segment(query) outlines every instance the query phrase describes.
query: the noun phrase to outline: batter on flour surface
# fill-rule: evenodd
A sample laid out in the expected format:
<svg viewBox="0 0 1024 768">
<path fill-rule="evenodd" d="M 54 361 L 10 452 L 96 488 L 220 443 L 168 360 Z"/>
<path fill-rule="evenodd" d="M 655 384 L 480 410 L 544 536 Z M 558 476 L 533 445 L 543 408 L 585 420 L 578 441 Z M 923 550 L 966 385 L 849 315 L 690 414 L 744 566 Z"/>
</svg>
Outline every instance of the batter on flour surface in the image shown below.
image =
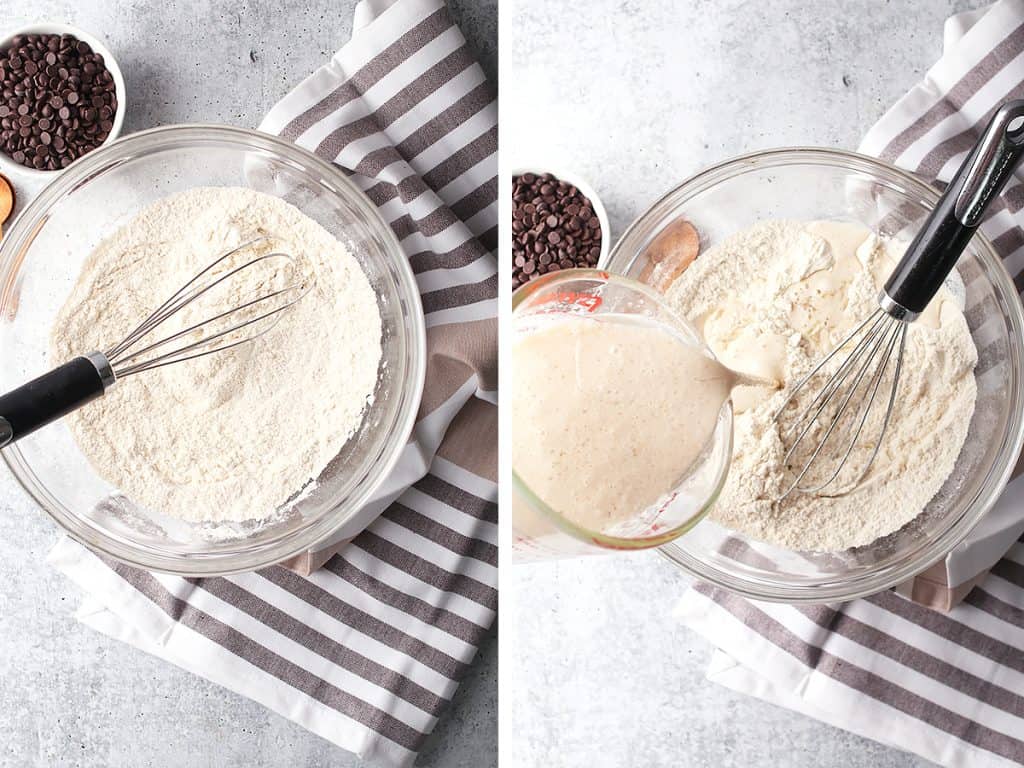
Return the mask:
<svg viewBox="0 0 1024 768">
<path fill-rule="evenodd" d="M 237 521 L 266 518 L 322 472 L 360 425 L 363 413 L 374 394 L 382 351 L 382 326 L 375 293 L 355 257 L 330 233 L 294 207 L 275 197 L 242 188 L 197 188 L 157 201 L 101 243 L 86 261 L 74 289 L 57 317 L 50 346 L 55 365 L 88 350 L 106 348 L 133 328 L 187 280 L 221 254 L 260 235 L 273 236 L 275 249 L 289 253 L 316 282 L 311 291 L 269 331 L 247 345 L 136 375 L 66 419 L 79 446 L 99 474 L 147 509 L 193 521 Z"/>
<path fill-rule="evenodd" d="M 951 474 L 965 440 L 975 405 L 977 352 L 958 300 L 944 286 L 917 320 L 909 326 L 896 407 L 877 458 L 864 482 L 846 495 L 833 498 L 794 493 L 780 503 L 776 501 L 793 478 L 782 466 L 786 449 L 773 416 L 785 398 L 786 391 L 751 390 L 735 392 L 734 451 L 726 485 L 710 516 L 721 524 L 763 541 L 798 550 L 836 551 L 867 544 L 902 527 L 920 513 Z M 733 236 L 698 257 L 668 290 L 668 302 L 698 325 L 718 359 L 735 370 L 791 383 L 803 376 L 861 320 L 877 309 L 878 293 L 906 245 L 878 238 L 860 225 L 831 222 L 764 221 Z M 873 440 L 861 440 L 850 459 L 850 468 L 863 467 Z M 884 407 L 874 407 L 863 435 L 877 435 Z M 797 401 L 796 413 L 814 397 L 818 387 L 807 387 Z M 826 450 L 845 451 L 847 443 L 839 440 Z"/>
</svg>

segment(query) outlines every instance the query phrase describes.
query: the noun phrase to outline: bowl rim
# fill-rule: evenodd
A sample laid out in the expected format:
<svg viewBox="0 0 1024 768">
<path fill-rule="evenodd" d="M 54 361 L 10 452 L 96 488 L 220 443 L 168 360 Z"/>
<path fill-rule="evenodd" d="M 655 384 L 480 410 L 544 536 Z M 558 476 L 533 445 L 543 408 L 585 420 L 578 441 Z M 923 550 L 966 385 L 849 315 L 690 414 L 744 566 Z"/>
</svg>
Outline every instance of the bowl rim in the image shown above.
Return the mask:
<svg viewBox="0 0 1024 768">
<path fill-rule="evenodd" d="M 368 218 L 383 241 L 384 250 L 392 255 L 391 265 L 397 277 L 396 286 L 400 301 L 408 303 L 412 336 L 408 339 L 410 367 L 390 446 L 385 443 L 379 458 L 367 471 L 365 486 L 346 500 L 347 514 L 339 517 L 340 506 L 324 514 L 316 524 L 253 551 L 225 553 L 154 554 L 103 536 L 83 536 L 83 530 L 95 534 L 95 529 L 80 525 L 76 515 L 54 510 L 45 487 L 29 488 L 21 473 L 35 477 L 14 444 L 0 450 L 0 456 L 25 492 L 72 538 L 83 545 L 133 567 L 182 576 L 212 576 L 246 572 L 289 560 L 328 538 L 362 509 L 391 473 L 400 458 L 415 426 L 425 383 L 426 369 L 426 330 L 421 298 L 413 272 L 396 235 L 366 194 L 337 167 L 296 144 L 261 131 L 214 124 L 188 123 L 160 127 L 138 132 L 89 153 L 57 176 L 26 206 L 0 244 L 0 298 L 10 287 L 9 276 L 17 272 L 26 242 L 44 224 L 52 204 L 82 182 L 87 181 L 96 170 L 142 152 L 196 140 L 242 142 L 251 148 L 271 151 L 286 161 L 301 163 L 321 175 L 321 181 L 336 194 L 347 194 Z M 161 143 L 150 147 L 154 139 Z"/>
<path fill-rule="evenodd" d="M 674 543 L 659 547 L 659 553 L 691 576 L 749 598 L 773 602 L 816 604 L 848 600 L 878 593 L 907 581 L 937 563 L 963 540 L 998 500 L 1009 479 L 1024 444 L 1024 415 L 1018 407 L 1011 410 L 1000 454 L 1004 458 L 1002 467 L 992 466 L 984 482 L 966 508 L 946 529 L 932 540 L 917 559 L 888 567 L 884 572 L 872 571 L 844 581 L 826 580 L 810 585 L 766 585 L 713 568 L 691 556 Z M 819 147 L 795 146 L 769 149 L 743 154 L 712 165 L 698 172 L 664 194 L 635 219 L 625 230 L 612 249 L 606 268 L 610 272 L 621 272 L 628 250 L 636 252 L 646 237 L 658 228 L 652 221 L 667 207 L 681 205 L 736 170 L 806 164 L 845 168 L 874 175 L 885 174 L 905 184 L 930 208 L 938 201 L 940 193 L 934 186 L 883 160 L 852 151 Z M 986 236 L 978 229 L 971 243 L 992 272 L 994 288 L 1009 297 L 1010 354 L 1018 372 L 1016 399 L 1019 406 L 1024 399 L 1024 377 L 1020 373 L 1024 352 L 1024 309 L 1011 277 Z"/>
<path fill-rule="evenodd" d="M 34 34 L 68 34 L 90 45 L 94 52 L 103 56 L 104 62 L 114 81 L 117 104 L 112 128 L 106 139 L 94 149 L 82 156 L 79 160 L 90 154 L 111 144 L 118 139 L 122 131 L 126 106 L 126 88 L 122 70 L 110 49 L 102 39 L 82 29 L 63 22 L 42 21 L 20 26 L 0 37 L 0 49 L 7 47 L 16 36 Z M 12 179 L 16 179 L 20 174 L 24 179 L 42 180 L 51 180 L 68 169 L 41 170 L 24 166 L 16 162 L 0 150 L 0 172 Z"/>
</svg>

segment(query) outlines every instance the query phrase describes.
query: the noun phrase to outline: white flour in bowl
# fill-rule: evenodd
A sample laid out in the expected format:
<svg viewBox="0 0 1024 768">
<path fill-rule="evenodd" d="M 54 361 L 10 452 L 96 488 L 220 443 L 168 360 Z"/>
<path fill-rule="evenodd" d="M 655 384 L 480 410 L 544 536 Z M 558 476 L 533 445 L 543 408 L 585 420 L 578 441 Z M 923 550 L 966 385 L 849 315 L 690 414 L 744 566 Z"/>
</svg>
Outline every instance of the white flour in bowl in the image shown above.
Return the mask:
<svg viewBox="0 0 1024 768">
<path fill-rule="evenodd" d="M 965 440 L 975 405 L 977 352 L 958 300 L 943 287 L 920 318 L 910 325 L 895 409 L 879 455 L 865 481 L 848 494 L 834 498 L 796 493 L 777 503 L 794 476 L 782 463 L 792 437 L 784 441 L 773 418 L 788 392 L 744 389 L 735 393 L 734 453 L 726 485 L 710 516 L 718 522 L 753 538 L 795 550 L 834 551 L 865 545 L 900 528 L 919 514 L 951 474 Z M 879 239 L 859 225 L 824 222 L 767 221 L 732 236 L 700 256 L 674 283 L 667 294 L 670 304 L 697 324 L 717 357 L 734 370 L 786 382 L 797 382 L 859 322 L 876 310 L 879 291 L 906 245 Z M 865 463 L 880 425 L 889 390 L 884 384 L 847 469 L 855 477 Z M 853 432 L 843 427 L 826 449 L 838 462 Z M 798 399 L 796 413 L 812 400 L 819 387 L 807 387 Z M 830 471 L 837 465 L 827 461 L 814 467 Z M 822 432 L 807 441 L 815 445 Z"/>
<path fill-rule="evenodd" d="M 192 521 L 240 521 L 267 518 L 319 475 L 357 429 L 375 388 L 382 351 L 382 326 L 375 293 L 355 257 L 333 235 L 292 206 L 275 197 L 242 188 L 198 188 L 157 201 L 100 244 L 89 258 L 56 321 L 50 345 L 54 365 L 86 352 L 110 348 L 201 269 L 228 250 L 263 234 L 274 237 L 274 249 L 288 252 L 315 281 L 315 287 L 266 334 L 240 347 L 132 376 L 66 419 L 78 444 L 97 472 L 137 503 L 153 511 Z"/>
</svg>

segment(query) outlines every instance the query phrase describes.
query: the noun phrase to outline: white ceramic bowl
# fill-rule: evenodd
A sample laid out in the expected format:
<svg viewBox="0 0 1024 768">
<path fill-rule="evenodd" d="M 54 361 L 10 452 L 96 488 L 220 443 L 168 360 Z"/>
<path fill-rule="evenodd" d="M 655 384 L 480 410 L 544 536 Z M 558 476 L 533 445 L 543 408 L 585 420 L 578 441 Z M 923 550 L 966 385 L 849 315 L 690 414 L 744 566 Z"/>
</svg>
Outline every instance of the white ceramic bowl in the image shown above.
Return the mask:
<svg viewBox="0 0 1024 768">
<path fill-rule="evenodd" d="M 531 173 L 539 175 L 547 173 L 574 186 L 590 201 L 595 214 L 600 222 L 602 235 L 601 250 L 597 266 L 602 269 L 607 260 L 610 249 L 611 235 L 607 213 L 600 199 L 588 182 L 576 173 L 557 167 L 537 166 L 531 165 L 513 169 L 512 176 L 520 176 L 526 173 Z"/>
<path fill-rule="evenodd" d="M 34 34 L 67 34 L 87 43 L 97 53 L 103 56 L 104 62 L 114 81 L 117 106 L 113 119 L 113 126 L 108 136 L 100 146 L 106 146 L 118 138 L 122 128 L 126 104 L 124 78 L 116 60 L 106 45 L 99 39 L 89 33 L 67 24 L 51 22 L 43 22 L 19 27 L 0 38 L 0 50 L 6 49 L 16 36 Z M 17 185 L 21 182 L 45 182 L 66 169 L 51 170 L 39 170 L 21 165 L 0 150 L 0 173 Z"/>
</svg>

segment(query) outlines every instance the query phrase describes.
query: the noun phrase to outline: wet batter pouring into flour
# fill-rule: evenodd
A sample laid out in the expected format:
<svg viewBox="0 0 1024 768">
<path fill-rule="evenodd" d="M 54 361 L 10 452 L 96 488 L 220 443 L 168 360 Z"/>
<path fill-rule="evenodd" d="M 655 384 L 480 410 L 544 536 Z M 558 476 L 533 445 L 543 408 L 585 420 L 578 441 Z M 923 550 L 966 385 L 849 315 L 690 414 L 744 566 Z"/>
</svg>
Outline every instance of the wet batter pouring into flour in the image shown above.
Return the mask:
<svg viewBox="0 0 1024 768">
<path fill-rule="evenodd" d="M 157 369 L 116 388 L 66 419 L 81 450 L 101 476 L 148 510 L 196 522 L 266 520 L 319 475 L 358 429 L 375 390 L 382 351 L 382 325 L 375 293 L 355 257 L 332 234 L 281 199 L 242 188 L 196 188 L 152 204 L 97 247 L 89 257 L 55 325 L 50 349 L 54 363 L 65 362 L 84 348 L 100 348 L 154 310 L 189 277 L 220 254 L 265 234 L 307 271 L 316 285 L 274 327 L 251 343 L 182 364 Z"/>
<path fill-rule="evenodd" d="M 951 474 L 965 440 L 975 405 L 977 353 L 958 299 L 944 286 L 909 330 L 898 395 L 901 407 L 895 410 L 879 454 L 865 480 L 847 494 L 833 497 L 793 494 L 778 502 L 792 478 L 782 463 L 788 447 L 773 416 L 786 397 L 785 391 L 740 388 L 734 395 L 735 416 L 733 457 L 726 485 L 710 516 L 723 525 L 763 541 L 796 550 L 837 551 L 867 544 L 902 527 L 920 513 Z M 700 327 L 710 348 L 725 365 L 742 372 L 786 382 L 798 381 L 862 319 L 877 307 L 878 292 L 906 245 L 879 238 L 859 225 L 823 221 L 809 222 L 765 221 L 733 236 L 701 256 L 674 282 L 667 294 L 668 302 Z M 877 430 L 884 409 L 874 409 L 865 428 Z M 854 454 L 850 465 L 859 466 L 867 457 Z M 811 388 L 798 410 L 816 394 Z"/>
</svg>

